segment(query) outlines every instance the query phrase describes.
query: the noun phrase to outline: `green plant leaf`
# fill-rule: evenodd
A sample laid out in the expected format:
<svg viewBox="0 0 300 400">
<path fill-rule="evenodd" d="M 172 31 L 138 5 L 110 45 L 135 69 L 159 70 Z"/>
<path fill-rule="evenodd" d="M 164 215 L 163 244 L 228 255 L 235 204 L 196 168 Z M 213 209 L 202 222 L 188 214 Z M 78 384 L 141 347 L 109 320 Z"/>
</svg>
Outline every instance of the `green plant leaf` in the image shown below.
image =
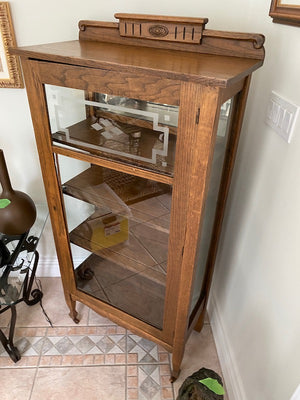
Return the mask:
<svg viewBox="0 0 300 400">
<path fill-rule="evenodd" d="M 222 395 L 225 394 L 224 388 L 223 387 L 216 379 L 210 378 L 204 378 L 206 379 L 199 380 L 199 382 L 206 386 L 209 389 L 213 392 L 218 395 Z"/>
<path fill-rule="evenodd" d="M 0 209 L 6 208 L 11 202 L 9 199 L 0 199 Z"/>
</svg>

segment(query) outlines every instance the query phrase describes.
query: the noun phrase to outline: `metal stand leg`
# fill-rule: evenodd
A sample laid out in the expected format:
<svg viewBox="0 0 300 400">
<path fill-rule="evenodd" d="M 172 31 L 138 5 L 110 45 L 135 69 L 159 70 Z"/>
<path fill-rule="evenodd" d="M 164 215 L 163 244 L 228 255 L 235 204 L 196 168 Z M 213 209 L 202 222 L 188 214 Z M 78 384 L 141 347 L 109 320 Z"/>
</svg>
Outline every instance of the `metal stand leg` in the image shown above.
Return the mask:
<svg viewBox="0 0 300 400">
<path fill-rule="evenodd" d="M 15 305 L 11 305 L 10 307 L 11 311 L 11 318 L 9 332 L 8 339 L 4 334 L 1 329 L 0 332 L 0 340 L 4 348 L 12 360 L 15 362 L 19 361 L 21 358 L 20 354 L 17 348 L 14 346 L 13 341 L 16 319 L 16 309 Z"/>
<path fill-rule="evenodd" d="M 16 312 L 16 304 L 23 301 L 29 306 L 33 305 L 37 303 L 42 299 L 43 293 L 39 289 L 35 289 L 31 292 L 32 287 L 38 263 L 39 259 L 39 254 L 35 249 L 34 254 L 34 258 L 35 256 L 33 267 L 29 277 L 29 269 L 27 272 L 24 281 L 23 297 L 14 304 L 7 305 L 0 313 L 4 312 L 10 308 L 11 310 L 11 318 L 8 339 L 0 329 L 0 340 L 4 348 L 12 360 L 16 362 L 20 360 L 21 356 L 17 348 L 14 346 L 13 341 L 17 313 Z M 6 277 L 4 277 L 6 283 Z M 30 300 L 30 296 L 32 297 Z"/>
<path fill-rule="evenodd" d="M 43 295 L 43 294 L 39 289 L 35 289 L 31 292 L 32 287 L 37 267 L 39 260 L 39 255 L 38 251 L 34 251 L 34 258 L 35 256 L 33 267 L 31 273 L 30 280 L 27 274 L 24 282 L 24 286 L 23 299 L 26 304 L 30 306 L 36 304 L 42 299 Z M 33 296 L 31 300 L 29 299 L 30 295 Z"/>
</svg>

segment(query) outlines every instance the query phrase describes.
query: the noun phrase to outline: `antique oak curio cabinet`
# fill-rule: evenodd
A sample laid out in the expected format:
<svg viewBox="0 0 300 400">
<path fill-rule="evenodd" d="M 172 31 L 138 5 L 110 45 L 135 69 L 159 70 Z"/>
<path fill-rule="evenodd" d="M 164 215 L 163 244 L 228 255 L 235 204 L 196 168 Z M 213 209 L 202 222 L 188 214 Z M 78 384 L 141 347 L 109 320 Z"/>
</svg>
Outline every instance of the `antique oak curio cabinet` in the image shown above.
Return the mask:
<svg viewBox="0 0 300 400">
<path fill-rule="evenodd" d="M 203 322 L 227 195 L 252 72 L 262 65 L 264 57 L 263 35 L 206 30 L 207 19 L 123 14 L 116 14 L 117 22 L 79 21 L 79 40 L 11 49 L 13 53 L 21 57 L 61 273 L 65 296 L 73 320 L 77 323 L 76 301 L 82 302 L 100 314 L 142 336 L 158 343 L 172 353 L 172 380 L 178 376 L 187 338 L 192 329 L 201 330 Z"/>
</svg>

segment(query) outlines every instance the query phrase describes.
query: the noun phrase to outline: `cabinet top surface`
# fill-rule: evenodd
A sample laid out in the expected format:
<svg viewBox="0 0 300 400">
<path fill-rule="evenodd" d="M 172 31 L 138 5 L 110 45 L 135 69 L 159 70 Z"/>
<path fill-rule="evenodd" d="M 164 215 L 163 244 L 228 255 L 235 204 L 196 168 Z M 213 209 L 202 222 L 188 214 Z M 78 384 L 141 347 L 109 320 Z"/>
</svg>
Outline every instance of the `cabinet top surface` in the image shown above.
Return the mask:
<svg viewBox="0 0 300 400">
<path fill-rule="evenodd" d="M 75 41 L 62 42 L 40 45 L 23 47 L 12 49 L 12 53 L 31 59 L 74 65 L 112 70 L 116 70 L 120 72 L 132 72 L 158 75 L 175 80 L 194 81 L 205 84 L 225 87 L 237 81 L 250 74 L 262 65 L 263 61 L 255 59 L 208 54 L 201 54 L 193 52 L 154 48 L 123 44 L 102 42 L 73 40 Z"/>
</svg>

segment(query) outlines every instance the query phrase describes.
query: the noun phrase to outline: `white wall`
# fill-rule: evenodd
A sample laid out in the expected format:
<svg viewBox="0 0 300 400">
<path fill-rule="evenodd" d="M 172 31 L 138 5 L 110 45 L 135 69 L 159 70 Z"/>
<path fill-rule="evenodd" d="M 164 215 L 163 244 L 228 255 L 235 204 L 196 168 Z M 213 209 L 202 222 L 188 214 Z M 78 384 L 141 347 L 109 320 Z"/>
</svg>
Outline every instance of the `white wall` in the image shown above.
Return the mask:
<svg viewBox="0 0 300 400">
<path fill-rule="evenodd" d="M 249 100 L 224 226 L 217 262 L 210 309 L 216 334 L 223 343 L 221 350 L 224 367 L 232 385 L 231 391 L 234 399 L 257 399 L 288 400 L 300 382 L 300 293 L 299 289 L 300 275 L 300 122 L 299 117 L 291 144 L 284 142 L 264 121 L 269 93 L 273 90 L 300 106 L 300 28 L 274 24 L 267 17 L 268 2 L 252 1 L 247 27 L 266 34 L 266 59 L 264 67 L 255 74 Z M 225 346 L 228 353 L 222 353 Z"/>
<path fill-rule="evenodd" d="M 35 0 L 14 0 L 10 2 L 18 46 L 74 39 L 78 36 L 77 24 L 80 19 L 113 20 L 114 12 L 125 12 L 210 17 L 208 28 L 265 33 L 266 37 L 266 59 L 264 67 L 254 74 L 229 201 L 215 274 L 210 306 L 211 317 L 231 400 L 289 400 L 300 379 L 299 354 L 300 334 L 300 296 L 299 292 L 300 272 L 300 174 L 300 121 L 291 144 L 287 144 L 264 123 L 265 112 L 270 91 L 274 90 L 300 106 L 300 86 L 299 82 L 300 60 L 300 28 L 274 24 L 268 16 L 270 0 L 227 0 L 226 4 L 217 0 L 159 1 L 143 2 L 134 0 L 102 2 L 96 0 L 76 1 L 67 0 L 42 2 Z M 13 185 L 17 189 L 25 191 L 36 201 L 45 201 L 44 193 L 25 89 L 0 89 L 0 147 L 4 149 Z M 54 248 L 49 225 L 39 248 L 41 253 L 46 275 L 48 267 L 53 267 Z"/>
</svg>

